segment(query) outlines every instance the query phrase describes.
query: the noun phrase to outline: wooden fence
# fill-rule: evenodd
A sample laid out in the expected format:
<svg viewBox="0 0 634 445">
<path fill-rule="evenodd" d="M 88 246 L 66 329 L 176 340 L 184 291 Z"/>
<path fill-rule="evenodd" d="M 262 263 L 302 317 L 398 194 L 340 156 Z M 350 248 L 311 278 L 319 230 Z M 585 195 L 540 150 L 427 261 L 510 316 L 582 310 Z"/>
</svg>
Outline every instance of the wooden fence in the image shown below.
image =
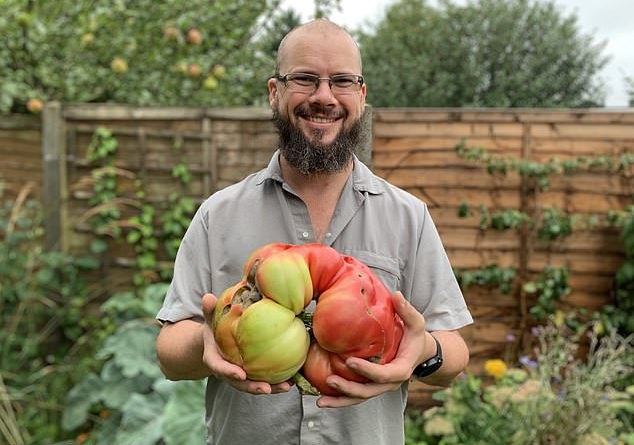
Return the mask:
<svg viewBox="0 0 634 445">
<path fill-rule="evenodd" d="M 538 278 L 548 266 L 568 268 L 572 292 L 560 303 L 564 308 L 596 310 L 611 301 L 614 274 L 624 258 L 618 229 L 605 223 L 607 212 L 620 211 L 633 204 L 632 165 L 618 165 L 618 161 L 634 154 L 634 110 L 617 110 L 373 109 L 371 121 L 366 122 L 366 132 L 372 131 L 372 158 L 369 162 L 370 140 L 360 153 L 379 175 L 419 197 L 429 205 L 454 267 L 465 272 L 489 266 L 512 268 L 517 276 L 508 295 L 488 286 L 469 286 L 464 293 L 477 322 L 464 332 L 472 352 L 472 368 L 479 368 L 485 358 L 501 357 L 508 346 L 508 334 L 520 338 L 532 323 L 528 311 L 535 300 L 520 288 L 522 283 Z M 71 251 L 84 250 L 93 235 L 85 218 L 92 197 L 91 166 L 86 152 L 97 127 L 110 128 L 119 143 L 116 159 L 122 192 L 132 199 L 135 180 L 143 180 L 146 201 L 160 208 L 167 204 L 169 194 L 175 191 L 199 200 L 265 165 L 277 142 L 268 109 L 230 109 L 136 108 L 107 105 L 47 105 L 41 131 L 34 119 L 5 119 L 0 126 L 0 179 L 11 192 L 30 179 L 43 188 L 39 196 L 47 212 L 47 244 Z M 483 216 L 514 210 L 538 222 L 548 208 L 558 209 L 578 219 L 571 236 L 546 242 L 538 237 L 538 227 L 497 230 L 482 227 Z M 125 286 L 129 281 L 132 252 L 123 244 L 113 245 L 105 261 L 106 269 L 95 277 L 105 289 Z M 185 163 L 193 177 L 187 188 L 179 185 L 170 172 L 176 163 Z M 413 385 L 412 404 L 426 400 L 426 387 Z M 550 172 L 518 172 L 519 168 L 534 169 L 550 165 Z M 561 169 L 577 165 L 575 173 L 565 174 Z M 509 171 L 504 175 L 486 170 L 498 170 L 505 165 Z M 547 187 L 536 186 L 539 178 L 549 181 Z"/>
<path fill-rule="evenodd" d="M 2 190 L 1 196 L 13 197 L 17 196 L 21 189 L 30 184 L 31 195 L 39 199 L 41 195 L 41 184 L 43 172 L 43 160 L 41 142 L 41 121 L 39 117 L 30 115 L 18 115 L 4 116 L 0 115 L 0 186 Z"/>
<path fill-rule="evenodd" d="M 565 308 L 595 311 L 611 301 L 614 275 L 623 259 L 619 230 L 606 222 L 608 212 L 622 210 L 634 203 L 632 174 L 634 170 L 628 162 L 634 161 L 634 113 L 597 110 L 417 110 L 376 109 L 374 113 L 373 164 L 376 173 L 417 196 L 429 204 L 453 266 L 458 269 L 472 270 L 488 266 L 511 268 L 518 274 L 508 295 L 490 287 L 472 286 L 465 289 L 465 296 L 477 322 L 463 331 L 472 352 L 471 367 L 480 368 L 485 358 L 503 357 L 507 348 L 515 348 L 517 343 L 508 343 L 509 335 L 518 339 L 527 334 L 531 321 L 529 310 L 535 299 L 521 290 L 521 283 L 536 279 L 548 266 L 568 269 L 571 291 L 559 305 Z M 534 219 L 543 218 L 547 208 L 558 209 L 572 216 L 576 224 L 570 236 L 548 242 L 539 238 L 537 229 L 497 230 L 481 228 L 481 217 L 514 209 Z M 501 165 L 529 168 L 552 166 L 552 173 L 537 177 L 510 168 L 506 175 L 487 171 Z M 413 400 L 425 400 L 418 392 L 426 389 L 420 385 L 413 385 Z M 479 162 L 458 155 L 457 147 L 467 151 Z M 556 167 L 579 167 L 575 173 L 566 174 Z M 535 183 L 539 177 L 548 180 L 548 186 L 541 188 Z"/>
</svg>

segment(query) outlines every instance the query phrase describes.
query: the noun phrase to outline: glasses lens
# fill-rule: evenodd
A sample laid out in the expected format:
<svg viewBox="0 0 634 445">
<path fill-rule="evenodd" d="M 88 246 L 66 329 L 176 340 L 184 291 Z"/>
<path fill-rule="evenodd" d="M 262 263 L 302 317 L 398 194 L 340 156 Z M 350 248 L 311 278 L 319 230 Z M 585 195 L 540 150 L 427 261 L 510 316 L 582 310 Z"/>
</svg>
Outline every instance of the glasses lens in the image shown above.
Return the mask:
<svg viewBox="0 0 634 445">
<path fill-rule="evenodd" d="M 353 92 L 358 90 L 360 85 L 358 76 L 354 75 L 338 75 L 331 78 L 331 88 L 334 93 L 346 93 Z"/>
<path fill-rule="evenodd" d="M 297 91 L 310 92 L 314 91 L 318 81 L 318 76 L 309 74 L 298 73 L 296 74 L 289 74 L 286 76 L 287 86 L 291 89 Z"/>
</svg>

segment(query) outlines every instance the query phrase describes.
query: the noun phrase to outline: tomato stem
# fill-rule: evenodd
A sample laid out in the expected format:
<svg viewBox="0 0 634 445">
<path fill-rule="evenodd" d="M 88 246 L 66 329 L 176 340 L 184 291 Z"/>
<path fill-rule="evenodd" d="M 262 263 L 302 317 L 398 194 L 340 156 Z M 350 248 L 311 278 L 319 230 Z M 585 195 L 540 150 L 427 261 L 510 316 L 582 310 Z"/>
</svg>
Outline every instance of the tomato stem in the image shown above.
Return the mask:
<svg viewBox="0 0 634 445">
<path fill-rule="evenodd" d="M 301 395 L 315 395 L 317 396 L 322 394 L 299 372 L 297 372 L 292 377 L 296 384 Z"/>
<path fill-rule="evenodd" d="M 309 331 L 312 330 L 313 320 L 313 314 L 312 312 L 302 311 L 296 316 L 301 319 L 304 324 Z"/>
</svg>

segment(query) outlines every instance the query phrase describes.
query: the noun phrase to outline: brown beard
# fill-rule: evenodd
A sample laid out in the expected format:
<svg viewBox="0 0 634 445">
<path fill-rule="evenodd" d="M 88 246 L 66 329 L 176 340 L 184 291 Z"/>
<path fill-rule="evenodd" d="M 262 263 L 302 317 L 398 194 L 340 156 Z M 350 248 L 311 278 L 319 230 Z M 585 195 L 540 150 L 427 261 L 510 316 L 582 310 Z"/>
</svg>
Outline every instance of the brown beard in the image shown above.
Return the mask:
<svg viewBox="0 0 634 445">
<path fill-rule="evenodd" d="M 307 175 L 321 173 L 331 173 L 343 171 L 349 165 L 356 147 L 360 146 L 362 126 L 361 119 L 353 122 L 349 129 L 342 129 L 333 142 L 326 144 L 319 142 L 323 135 L 323 131 L 317 129 L 314 133 L 314 141 L 309 140 L 300 128 L 292 124 L 288 118 L 281 116 L 278 109 L 273 109 L 273 119 L 279 135 L 279 142 L 278 147 L 281 153 L 288 162 L 301 173 Z M 310 113 L 309 109 L 303 108 L 298 111 L 298 115 Z"/>
</svg>

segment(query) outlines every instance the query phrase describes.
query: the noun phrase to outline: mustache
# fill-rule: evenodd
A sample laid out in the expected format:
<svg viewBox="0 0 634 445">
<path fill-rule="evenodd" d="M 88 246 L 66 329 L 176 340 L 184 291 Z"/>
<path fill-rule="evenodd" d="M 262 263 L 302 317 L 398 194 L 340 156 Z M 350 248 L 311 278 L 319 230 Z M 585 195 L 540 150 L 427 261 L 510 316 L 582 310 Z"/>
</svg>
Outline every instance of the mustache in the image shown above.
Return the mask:
<svg viewBox="0 0 634 445">
<path fill-rule="evenodd" d="M 322 118 L 333 119 L 345 118 L 347 114 L 344 110 L 335 110 L 317 105 L 302 104 L 295 109 L 295 116 L 303 118 L 318 117 Z"/>
</svg>

